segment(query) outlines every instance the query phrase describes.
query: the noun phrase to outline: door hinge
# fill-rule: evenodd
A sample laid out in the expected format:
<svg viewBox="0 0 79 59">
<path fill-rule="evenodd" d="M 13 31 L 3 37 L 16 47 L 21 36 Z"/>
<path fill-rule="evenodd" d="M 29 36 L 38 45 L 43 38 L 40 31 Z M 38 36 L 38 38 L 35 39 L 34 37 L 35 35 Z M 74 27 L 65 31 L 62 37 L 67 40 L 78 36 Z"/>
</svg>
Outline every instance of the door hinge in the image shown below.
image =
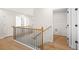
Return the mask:
<svg viewBox="0 0 79 59">
<path fill-rule="evenodd" d="M 76 27 L 78 27 L 77 23 L 75 26 Z"/>
<path fill-rule="evenodd" d="M 75 41 L 76 45 L 76 50 L 78 50 L 78 41 Z"/>
<path fill-rule="evenodd" d="M 78 44 L 78 41 L 75 41 L 76 44 Z"/>
<path fill-rule="evenodd" d="M 75 8 L 75 11 L 79 10 L 77 9 L 79 8 Z"/>
</svg>

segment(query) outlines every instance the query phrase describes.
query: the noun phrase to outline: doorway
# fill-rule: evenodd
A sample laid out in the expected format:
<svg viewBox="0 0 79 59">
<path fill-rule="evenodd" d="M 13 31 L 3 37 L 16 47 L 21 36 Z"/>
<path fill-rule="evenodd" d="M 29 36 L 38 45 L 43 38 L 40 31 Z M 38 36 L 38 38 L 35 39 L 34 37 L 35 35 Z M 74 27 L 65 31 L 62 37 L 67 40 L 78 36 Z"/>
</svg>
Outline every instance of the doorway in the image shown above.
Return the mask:
<svg viewBox="0 0 79 59">
<path fill-rule="evenodd" d="M 67 8 L 60 8 L 58 9 L 54 9 L 53 12 L 53 38 L 55 43 L 62 46 L 68 47 L 68 40 L 69 42 L 67 35 L 68 35 L 67 32 L 68 27 L 67 26 Z"/>
</svg>

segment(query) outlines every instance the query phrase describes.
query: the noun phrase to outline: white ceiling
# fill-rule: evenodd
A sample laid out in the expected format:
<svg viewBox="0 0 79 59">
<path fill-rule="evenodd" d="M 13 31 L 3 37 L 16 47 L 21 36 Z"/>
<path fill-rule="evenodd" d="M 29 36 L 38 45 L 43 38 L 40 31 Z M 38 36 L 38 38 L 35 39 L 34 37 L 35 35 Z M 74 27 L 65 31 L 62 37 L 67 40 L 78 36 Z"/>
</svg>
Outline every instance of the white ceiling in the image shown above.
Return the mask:
<svg viewBox="0 0 79 59">
<path fill-rule="evenodd" d="M 55 13 L 66 12 L 67 10 L 67 8 L 56 8 L 58 9 L 54 9 L 53 12 Z"/>
<path fill-rule="evenodd" d="M 36 8 L 2 8 L 9 11 L 11 11 L 16 12 L 27 15 L 33 16 L 34 14 L 34 9 Z M 54 13 L 65 12 L 67 11 L 67 8 L 53 8 L 53 11 Z"/>
<path fill-rule="evenodd" d="M 16 12 L 21 13 L 26 15 L 30 15 L 33 16 L 34 9 L 32 8 L 3 8 L 7 10 Z"/>
</svg>

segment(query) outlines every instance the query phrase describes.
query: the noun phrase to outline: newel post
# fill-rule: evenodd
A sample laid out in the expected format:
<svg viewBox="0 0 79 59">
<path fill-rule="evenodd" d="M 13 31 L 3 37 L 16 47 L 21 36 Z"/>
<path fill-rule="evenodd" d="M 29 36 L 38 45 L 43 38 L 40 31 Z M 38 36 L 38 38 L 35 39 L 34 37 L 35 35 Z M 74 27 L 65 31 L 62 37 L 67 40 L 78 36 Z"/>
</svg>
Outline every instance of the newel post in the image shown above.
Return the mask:
<svg viewBox="0 0 79 59">
<path fill-rule="evenodd" d="M 43 27 L 41 28 L 42 40 L 42 49 L 41 47 L 42 51 L 44 49 L 43 42 Z"/>
<path fill-rule="evenodd" d="M 13 39 L 16 39 L 16 27 L 13 26 Z"/>
</svg>

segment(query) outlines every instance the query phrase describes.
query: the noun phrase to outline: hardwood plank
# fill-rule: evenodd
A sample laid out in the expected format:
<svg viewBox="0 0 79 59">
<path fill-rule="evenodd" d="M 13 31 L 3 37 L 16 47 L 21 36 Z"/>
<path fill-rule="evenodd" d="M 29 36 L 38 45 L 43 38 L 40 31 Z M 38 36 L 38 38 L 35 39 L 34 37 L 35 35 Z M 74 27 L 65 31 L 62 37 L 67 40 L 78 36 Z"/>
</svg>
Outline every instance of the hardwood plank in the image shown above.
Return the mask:
<svg viewBox="0 0 79 59">
<path fill-rule="evenodd" d="M 13 37 L 6 37 L 8 38 L 0 39 L 0 50 L 32 50 L 32 49 L 23 45 L 16 42 L 11 38 Z"/>
<path fill-rule="evenodd" d="M 47 50 L 73 50 L 73 49 L 68 47 L 68 43 L 67 42 L 66 37 L 58 35 L 54 35 L 54 42 L 49 42 L 44 44 L 43 46 L 44 48 L 42 49 Z M 32 49 L 25 46 L 14 41 L 12 37 L 7 37 L 3 39 L 0 39 L 0 50 L 32 50 Z M 41 47 L 41 46 L 40 45 L 40 47 Z"/>
<path fill-rule="evenodd" d="M 68 47 L 67 38 L 64 36 L 58 35 L 54 35 L 54 42 L 49 42 L 44 44 L 44 50 L 73 50 L 73 49 Z"/>
</svg>

